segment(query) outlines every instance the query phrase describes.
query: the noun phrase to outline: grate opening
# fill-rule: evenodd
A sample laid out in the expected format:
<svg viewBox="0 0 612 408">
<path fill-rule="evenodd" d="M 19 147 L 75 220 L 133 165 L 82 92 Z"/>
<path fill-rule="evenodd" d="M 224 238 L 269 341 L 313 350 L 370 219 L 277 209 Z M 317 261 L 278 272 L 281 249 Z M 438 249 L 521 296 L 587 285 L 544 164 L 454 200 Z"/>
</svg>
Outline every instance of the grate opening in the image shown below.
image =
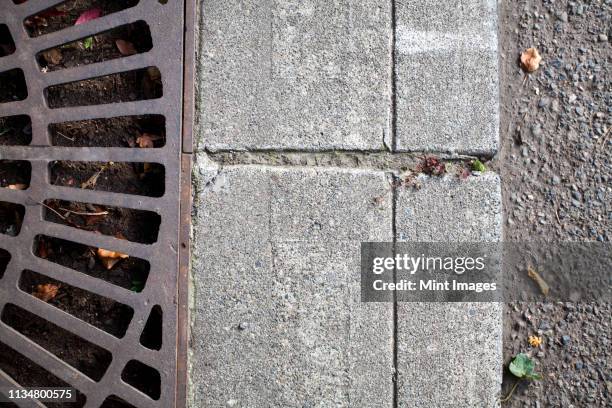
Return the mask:
<svg viewBox="0 0 612 408">
<path fill-rule="evenodd" d="M 0 57 L 8 56 L 15 52 L 15 44 L 9 29 L 7 25 L 3 24 L 0 24 Z"/>
<path fill-rule="evenodd" d="M 0 234 L 3 234 L 11 236 L 17 236 L 20 232 L 25 212 L 25 206 L 8 202 L 0 201 Z"/>
<path fill-rule="evenodd" d="M 35 240 L 34 252 L 36 256 L 46 260 L 127 289 L 139 292 L 143 289 L 147 281 L 150 269 L 150 262 L 131 256 L 124 259 L 119 258 L 112 260 L 107 260 L 97 254 L 97 248 L 70 241 L 43 235 L 38 235 Z"/>
<path fill-rule="evenodd" d="M 0 341 L 0 369 L 8 375 L 15 381 L 23 387 L 44 387 L 67 388 L 71 386 L 47 371 L 4 343 Z M 71 403 L 52 403 L 48 402 L 44 405 L 49 408 L 64 408 L 68 407 L 75 408 L 80 408 L 84 406 L 87 398 L 77 390 L 76 395 L 77 402 Z"/>
<path fill-rule="evenodd" d="M 143 346 L 153 350 L 160 350 L 162 346 L 162 336 L 163 314 L 161 307 L 159 305 L 155 305 L 152 309 L 140 338 L 140 342 Z"/>
<path fill-rule="evenodd" d="M 31 16 L 24 21 L 24 25 L 30 37 L 36 37 L 58 31 L 76 24 L 78 19 L 83 13 L 94 10 L 94 15 L 101 17 L 135 6 L 139 0 L 69 0 Z M 15 3 L 20 2 L 24 2 L 24 0 L 13 0 Z"/>
<path fill-rule="evenodd" d="M 57 200 L 46 200 L 45 205 L 45 220 L 86 230 L 93 231 L 138 243 L 151 244 L 157 241 L 161 217 L 154 212 L 117 207 L 97 205 L 87 203 Z"/>
<path fill-rule="evenodd" d="M 42 291 L 38 285 L 52 285 L 58 288 L 56 295 L 51 299 L 47 303 L 88 323 L 118 338 L 123 337 L 133 316 L 133 309 L 127 306 L 97 294 L 67 284 L 30 270 L 23 270 L 19 284 L 19 289 L 34 296 Z"/>
<path fill-rule="evenodd" d="M 50 164 L 51 184 L 55 185 L 103 191 L 155 197 L 160 197 L 164 195 L 165 185 L 164 179 L 165 175 L 164 167 L 160 164 L 154 163 L 110 162 L 87 162 L 55 161 Z"/>
<path fill-rule="evenodd" d="M 88 37 L 37 53 L 37 60 L 42 72 L 49 72 L 116 59 L 131 55 L 138 54 L 150 51 L 153 46 L 149 26 L 142 20 L 137 22 L 125 25 Z"/>
<path fill-rule="evenodd" d="M 0 117 L 0 146 L 17 146 L 30 144 L 32 137 L 32 130 L 30 117 L 26 115 L 15 115 L 17 116 Z"/>
<path fill-rule="evenodd" d="M 0 103 L 4 103 L 25 100 L 28 95 L 27 88 L 23 71 L 18 68 L 0 73 Z"/>
<path fill-rule="evenodd" d="M 7 304 L 4 309 L 1 318 L 3 322 L 58 357 L 65 362 L 86 375 L 95 381 L 99 381 L 103 376 L 111 363 L 112 357 L 111 353 L 45 320 L 40 317 L 12 304 Z"/>
<path fill-rule="evenodd" d="M 59 123 L 50 125 L 49 129 L 52 144 L 56 146 L 85 147 L 164 147 L 166 140 L 165 118 L 161 115 L 144 115 L 142 116 L 128 116 Z"/>
<path fill-rule="evenodd" d="M 147 68 L 112 74 L 90 79 L 51 86 L 44 91 L 48 105 L 51 109 L 68 107 L 97 105 L 122 102 L 129 102 L 161 98 L 163 94 L 161 74 L 156 66 Z"/>
<path fill-rule="evenodd" d="M 123 381 L 147 395 L 154 400 L 159 400 L 161 393 L 161 378 L 159 372 L 153 368 L 136 360 L 131 360 L 126 365 L 122 373 L 121 377 Z"/>
<path fill-rule="evenodd" d="M 112 396 L 108 397 L 101 406 L 100 408 L 135 408 L 134 406 L 126 402 L 120 398 L 116 396 L 112 395 Z"/>
<path fill-rule="evenodd" d="M 0 187 L 7 188 L 14 190 L 24 190 L 29 187 L 31 176 L 31 166 L 30 162 L 26 161 L 4 160 L 0 160 Z"/>
<path fill-rule="evenodd" d="M 11 256 L 9 252 L 1 248 L 0 249 L 0 278 L 1 280 L 11 259 Z"/>
</svg>

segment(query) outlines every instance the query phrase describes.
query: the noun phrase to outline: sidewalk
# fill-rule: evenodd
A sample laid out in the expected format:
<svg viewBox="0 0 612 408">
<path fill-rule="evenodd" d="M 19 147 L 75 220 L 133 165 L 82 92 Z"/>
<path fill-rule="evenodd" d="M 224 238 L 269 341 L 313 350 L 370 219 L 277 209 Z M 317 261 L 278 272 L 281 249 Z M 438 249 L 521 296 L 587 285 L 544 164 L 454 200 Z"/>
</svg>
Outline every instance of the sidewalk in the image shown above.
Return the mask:
<svg viewBox="0 0 612 408">
<path fill-rule="evenodd" d="M 474 155 L 493 156 L 498 149 L 497 4 L 493 1 L 350 1 L 258 2 L 250 1 L 201 2 L 199 81 L 199 135 L 195 152 L 190 373 L 191 407 L 283 407 L 393 407 L 495 407 L 501 381 L 501 304 L 368 304 L 360 302 L 359 248 L 362 241 L 496 241 L 501 239 L 501 197 L 499 177 L 490 173 L 461 180 L 455 176 L 433 177 L 420 176 L 421 189 L 408 188 L 396 182 L 402 172 L 413 166 L 425 152 L 449 161 L 467 160 Z M 395 158 L 385 163 L 380 154 Z"/>
</svg>

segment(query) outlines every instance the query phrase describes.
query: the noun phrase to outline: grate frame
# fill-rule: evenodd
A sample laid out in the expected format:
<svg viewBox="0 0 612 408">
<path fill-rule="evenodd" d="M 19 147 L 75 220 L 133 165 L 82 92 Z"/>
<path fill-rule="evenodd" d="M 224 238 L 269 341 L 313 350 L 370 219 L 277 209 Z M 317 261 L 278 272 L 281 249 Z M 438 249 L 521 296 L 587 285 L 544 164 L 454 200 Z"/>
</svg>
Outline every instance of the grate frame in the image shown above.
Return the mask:
<svg viewBox="0 0 612 408">
<path fill-rule="evenodd" d="M 0 283 L 0 312 L 8 302 L 22 307 L 112 353 L 112 361 L 101 380 L 96 382 L 0 321 L 0 340 L 49 372 L 77 389 L 87 397 L 85 408 L 97 408 L 112 394 L 137 407 L 178 407 L 186 405 L 187 288 L 190 193 L 191 139 L 193 112 L 193 62 L 195 0 L 169 0 L 165 3 L 151 0 L 141 0 L 135 6 L 83 24 L 33 38 L 29 36 L 23 24 L 26 17 L 60 4 L 63 0 L 31 0 L 19 5 L 4 0 L 0 23 L 8 26 L 16 47 L 14 54 L 0 58 L 0 73 L 18 68 L 24 71 L 28 93 L 25 100 L 0 104 L 0 117 L 29 114 L 32 124 L 32 142 L 27 146 L 0 146 L 0 159 L 30 161 L 32 168 L 30 187 L 25 190 L 0 189 L 0 200 L 23 205 L 26 209 L 21 230 L 17 236 L 0 235 L 0 247 L 12 255 Z M 64 187 L 49 184 L 49 163 L 58 160 L 121 162 L 155 162 L 165 167 L 165 193 L 157 198 Z M 121 252 L 150 261 L 149 279 L 143 292 L 136 293 L 37 257 L 30 250 L 38 233 L 87 245 Z M 159 113 L 165 117 L 166 145 L 155 149 L 52 146 L 47 128 L 50 123 Z M 49 199 L 75 201 L 155 212 L 161 216 L 158 240 L 148 246 L 45 221 L 43 202 Z M 18 283 L 22 270 L 33 270 L 76 287 L 101 295 L 131 307 L 135 312 L 124 336 L 118 338 L 19 290 Z M 157 66 L 162 76 L 163 94 L 161 98 L 131 102 L 49 109 L 43 92 L 47 87 L 142 68 Z M 41 72 L 35 56 L 42 51 L 143 19 L 149 26 L 154 48 L 144 53 L 52 72 Z M 127 363 L 134 359 L 155 368 L 161 376 L 161 397 L 156 401 L 124 382 L 120 376 Z M 158 351 L 145 348 L 139 340 L 150 313 L 157 304 L 163 311 L 162 348 Z M 17 385 L 6 373 L 0 371 L 0 385 Z M 43 406 L 38 401 L 22 400 L 20 406 Z"/>
</svg>

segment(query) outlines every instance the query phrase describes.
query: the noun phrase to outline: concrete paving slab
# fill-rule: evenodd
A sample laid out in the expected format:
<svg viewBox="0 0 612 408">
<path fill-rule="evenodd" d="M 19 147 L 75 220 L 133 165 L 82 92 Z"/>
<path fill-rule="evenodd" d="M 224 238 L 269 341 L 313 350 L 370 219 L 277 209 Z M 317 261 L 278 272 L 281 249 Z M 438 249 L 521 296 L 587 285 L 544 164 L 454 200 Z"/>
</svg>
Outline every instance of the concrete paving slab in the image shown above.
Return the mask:
<svg viewBox="0 0 612 408">
<path fill-rule="evenodd" d="M 190 362 L 190 391 L 192 407 L 215 406 L 255 407 L 392 406 L 393 390 L 393 309 L 391 304 L 364 304 L 360 302 L 359 245 L 361 241 L 374 240 L 390 241 L 392 237 L 392 201 L 389 182 L 384 173 L 375 171 L 295 168 L 289 169 L 254 166 L 227 167 L 219 170 L 204 163 L 195 172 L 197 194 L 194 198 L 193 291 Z"/>
<path fill-rule="evenodd" d="M 478 407 L 489 408 L 497 406 L 502 377 L 502 305 L 498 303 L 399 303 L 398 308 L 397 345 L 398 365 L 398 407 Z M 484 176 L 460 180 L 454 177 L 438 178 L 421 177 L 422 188 L 418 190 L 399 188 L 396 207 L 397 241 L 418 241 L 496 242 L 501 239 L 501 194 L 499 177 L 486 172 Z"/>
<path fill-rule="evenodd" d="M 497 12 L 495 0 L 455 0 L 446 2 L 412 0 L 396 2 L 396 95 L 397 151 L 410 151 L 445 152 L 484 155 L 493 155 L 498 149 L 498 92 Z"/>
<path fill-rule="evenodd" d="M 199 75 L 200 121 L 202 134 L 197 148 L 213 150 L 279 149 L 320 150 L 333 149 L 383 149 L 383 139 L 389 139 L 391 50 L 391 2 L 383 0 L 301 1 L 237 1 L 214 2 L 206 0 L 201 5 Z"/>
</svg>

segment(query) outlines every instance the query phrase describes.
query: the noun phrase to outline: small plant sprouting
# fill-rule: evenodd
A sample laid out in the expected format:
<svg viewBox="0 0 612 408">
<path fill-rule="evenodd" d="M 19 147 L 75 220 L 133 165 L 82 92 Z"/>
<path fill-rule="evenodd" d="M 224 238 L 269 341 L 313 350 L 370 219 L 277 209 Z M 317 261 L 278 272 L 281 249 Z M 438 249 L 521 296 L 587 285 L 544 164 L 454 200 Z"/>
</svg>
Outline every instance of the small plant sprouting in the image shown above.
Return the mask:
<svg viewBox="0 0 612 408">
<path fill-rule="evenodd" d="M 473 171 L 484 172 L 486 171 L 486 167 L 480 160 L 476 159 L 473 161 L 472 162 L 472 169 Z"/>
<path fill-rule="evenodd" d="M 520 381 L 524 380 L 533 381 L 541 380 L 542 376 L 539 374 L 534 372 L 535 362 L 530 357 L 523 353 L 519 353 L 512 361 L 509 366 L 510 372 L 518 379 L 507 396 L 500 401 L 501 403 L 508 401 L 517 387 Z"/>
</svg>

